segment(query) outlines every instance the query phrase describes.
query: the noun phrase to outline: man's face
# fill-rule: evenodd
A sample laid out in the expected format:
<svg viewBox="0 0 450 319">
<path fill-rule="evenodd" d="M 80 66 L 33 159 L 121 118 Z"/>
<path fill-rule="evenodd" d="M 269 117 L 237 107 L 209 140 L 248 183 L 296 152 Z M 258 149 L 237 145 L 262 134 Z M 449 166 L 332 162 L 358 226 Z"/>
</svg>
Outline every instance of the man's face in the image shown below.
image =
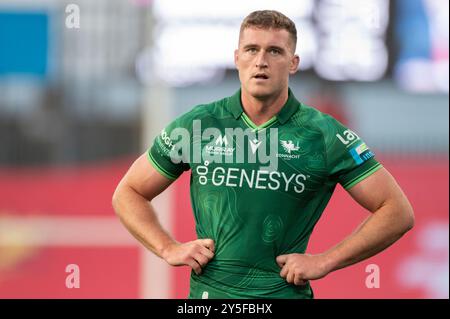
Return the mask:
<svg viewBox="0 0 450 319">
<path fill-rule="evenodd" d="M 247 28 L 242 31 L 239 43 L 239 47 L 235 52 L 235 64 L 237 68 L 243 91 L 258 99 L 266 99 L 279 94 L 288 87 L 288 79 L 290 74 L 294 74 L 297 70 L 299 62 L 299 57 L 293 53 L 293 42 L 287 30 Z"/>
</svg>

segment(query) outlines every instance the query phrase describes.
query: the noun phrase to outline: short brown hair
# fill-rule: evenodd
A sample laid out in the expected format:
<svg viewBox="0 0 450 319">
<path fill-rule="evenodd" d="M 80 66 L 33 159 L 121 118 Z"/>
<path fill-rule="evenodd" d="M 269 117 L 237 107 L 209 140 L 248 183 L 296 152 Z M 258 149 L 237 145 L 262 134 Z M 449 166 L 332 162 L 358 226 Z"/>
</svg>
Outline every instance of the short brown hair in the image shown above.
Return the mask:
<svg viewBox="0 0 450 319">
<path fill-rule="evenodd" d="M 240 33 L 239 37 L 241 37 L 243 31 L 247 28 L 252 28 L 250 27 L 265 29 L 283 29 L 288 31 L 290 35 L 293 42 L 293 48 L 295 53 L 297 41 L 297 32 L 296 27 L 293 21 L 283 14 L 277 11 L 273 10 L 263 10 L 259 11 L 255 11 L 249 14 L 243 21 L 240 28 Z"/>
</svg>

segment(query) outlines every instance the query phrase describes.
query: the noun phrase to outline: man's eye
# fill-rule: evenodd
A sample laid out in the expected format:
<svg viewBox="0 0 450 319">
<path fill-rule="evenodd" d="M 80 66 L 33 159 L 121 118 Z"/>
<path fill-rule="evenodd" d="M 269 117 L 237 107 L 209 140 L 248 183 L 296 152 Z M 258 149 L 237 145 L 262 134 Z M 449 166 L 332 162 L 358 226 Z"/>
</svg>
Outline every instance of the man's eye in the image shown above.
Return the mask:
<svg viewBox="0 0 450 319">
<path fill-rule="evenodd" d="M 280 53 L 280 51 L 276 49 L 271 49 L 270 52 L 271 54 L 276 55 Z"/>
<path fill-rule="evenodd" d="M 251 53 L 255 53 L 257 51 L 256 48 L 250 48 L 246 50 L 248 51 L 247 52 Z"/>
</svg>

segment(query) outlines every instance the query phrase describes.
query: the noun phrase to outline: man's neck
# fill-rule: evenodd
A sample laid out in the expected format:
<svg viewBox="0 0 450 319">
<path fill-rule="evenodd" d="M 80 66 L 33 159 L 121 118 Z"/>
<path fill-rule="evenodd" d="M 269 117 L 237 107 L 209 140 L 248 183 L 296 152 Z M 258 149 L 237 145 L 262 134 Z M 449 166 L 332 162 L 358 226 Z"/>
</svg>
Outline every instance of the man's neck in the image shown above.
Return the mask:
<svg viewBox="0 0 450 319">
<path fill-rule="evenodd" d="M 258 126 L 262 125 L 268 121 L 274 116 L 279 113 L 287 101 L 288 97 L 288 88 L 278 95 L 265 99 L 258 99 L 243 91 L 241 93 L 241 99 L 243 106 L 244 111 L 251 121 Z"/>
</svg>

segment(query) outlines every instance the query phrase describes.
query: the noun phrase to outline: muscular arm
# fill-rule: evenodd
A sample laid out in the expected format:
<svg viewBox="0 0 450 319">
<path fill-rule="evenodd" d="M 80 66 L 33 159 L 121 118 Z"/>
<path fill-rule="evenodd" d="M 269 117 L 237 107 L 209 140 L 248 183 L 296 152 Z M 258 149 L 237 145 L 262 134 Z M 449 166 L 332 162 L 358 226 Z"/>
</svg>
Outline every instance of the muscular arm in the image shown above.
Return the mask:
<svg viewBox="0 0 450 319">
<path fill-rule="evenodd" d="M 200 239 L 190 242 L 182 244 L 173 239 L 161 225 L 151 204 L 152 200 L 169 186 L 173 182 L 156 171 L 146 158 L 146 154 L 143 154 L 135 161 L 118 185 L 114 193 L 112 202 L 114 210 L 124 225 L 134 237 L 142 243 L 145 247 L 170 264 L 175 266 L 184 265 L 189 265 L 197 274 L 201 273 L 201 267 L 205 265 L 213 256 L 214 246 L 212 239 Z"/>
<path fill-rule="evenodd" d="M 332 271 L 351 265 L 371 257 L 387 248 L 399 239 L 414 226 L 414 217 L 413 210 L 408 200 L 394 179 L 386 169 L 382 169 L 349 190 L 350 195 L 362 206 L 372 213 L 349 237 L 325 253 L 327 266 Z"/>
<path fill-rule="evenodd" d="M 336 270 L 356 263 L 366 259 L 382 251 L 394 243 L 414 226 L 414 217 L 413 210 L 408 200 L 394 179 L 386 169 L 382 168 L 349 190 L 350 195 L 362 206 L 372 213 L 354 232 L 341 242 L 327 251 L 319 255 L 297 254 L 282 255 L 277 257 L 277 261 L 282 269 L 280 275 L 285 278 L 288 282 L 300 285 L 308 280 L 319 279 Z"/>
</svg>

